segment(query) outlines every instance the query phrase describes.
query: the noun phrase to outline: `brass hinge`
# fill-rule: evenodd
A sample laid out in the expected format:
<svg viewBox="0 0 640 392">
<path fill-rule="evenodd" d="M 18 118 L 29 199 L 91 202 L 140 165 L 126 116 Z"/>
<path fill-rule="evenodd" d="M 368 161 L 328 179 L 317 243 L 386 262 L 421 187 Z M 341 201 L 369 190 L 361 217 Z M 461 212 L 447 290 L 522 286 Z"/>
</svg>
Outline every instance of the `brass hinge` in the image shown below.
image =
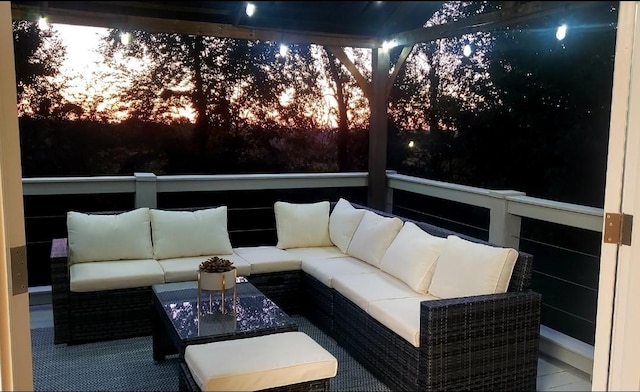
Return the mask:
<svg viewBox="0 0 640 392">
<path fill-rule="evenodd" d="M 606 243 L 611 243 L 621 245 L 631 245 L 631 238 L 633 219 L 632 215 L 616 213 L 605 213 L 604 241 Z"/>
<path fill-rule="evenodd" d="M 12 293 L 14 296 L 28 292 L 27 273 L 26 248 L 24 245 L 19 247 L 10 248 L 11 261 L 12 283 Z"/>
</svg>

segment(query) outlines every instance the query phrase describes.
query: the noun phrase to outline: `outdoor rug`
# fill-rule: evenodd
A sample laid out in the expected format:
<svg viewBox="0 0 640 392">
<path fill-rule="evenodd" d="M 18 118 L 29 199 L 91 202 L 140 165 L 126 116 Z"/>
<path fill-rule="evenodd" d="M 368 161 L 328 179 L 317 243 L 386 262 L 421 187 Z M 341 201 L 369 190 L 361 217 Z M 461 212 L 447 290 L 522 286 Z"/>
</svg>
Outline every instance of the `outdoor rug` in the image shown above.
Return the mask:
<svg viewBox="0 0 640 392">
<path fill-rule="evenodd" d="M 151 336 L 70 346 L 53 344 L 53 328 L 38 328 L 31 331 L 32 336 L 34 391 L 178 391 L 177 369 L 178 365 L 177 356 L 169 356 L 162 364 L 155 364 L 152 358 L 152 343 Z M 300 330 L 306 333 L 336 357 L 338 361 L 338 374 L 331 381 L 331 391 L 389 391 L 389 389 L 364 368 L 333 340 L 304 318 L 300 316 L 294 316 Z"/>
</svg>

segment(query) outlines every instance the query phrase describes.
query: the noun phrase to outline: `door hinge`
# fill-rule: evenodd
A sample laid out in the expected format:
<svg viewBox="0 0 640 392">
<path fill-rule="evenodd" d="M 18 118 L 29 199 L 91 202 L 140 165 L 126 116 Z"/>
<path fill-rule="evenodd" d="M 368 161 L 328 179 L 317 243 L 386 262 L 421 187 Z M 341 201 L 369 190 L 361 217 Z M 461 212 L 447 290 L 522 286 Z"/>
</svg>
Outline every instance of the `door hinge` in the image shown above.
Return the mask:
<svg viewBox="0 0 640 392">
<path fill-rule="evenodd" d="M 617 213 L 605 213 L 604 242 L 607 243 L 611 243 L 621 245 L 631 245 L 631 239 L 633 219 L 632 215 Z"/>
<path fill-rule="evenodd" d="M 15 247 L 10 249 L 12 281 L 12 292 L 14 296 L 28 292 L 27 266 L 26 255 L 26 246 Z"/>
</svg>

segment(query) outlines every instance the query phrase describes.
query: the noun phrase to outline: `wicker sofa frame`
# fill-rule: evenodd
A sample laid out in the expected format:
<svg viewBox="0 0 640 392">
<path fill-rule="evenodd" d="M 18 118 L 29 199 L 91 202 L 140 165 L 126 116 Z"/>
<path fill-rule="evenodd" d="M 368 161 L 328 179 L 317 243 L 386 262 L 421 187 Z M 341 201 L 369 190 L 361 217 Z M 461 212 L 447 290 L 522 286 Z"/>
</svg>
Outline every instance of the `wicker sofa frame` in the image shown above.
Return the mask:
<svg viewBox="0 0 640 392">
<path fill-rule="evenodd" d="M 536 390 L 540 321 L 541 296 L 529 289 L 533 256 L 519 251 L 507 293 L 459 298 L 425 301 L 421 305 L 420 328 L 420 347 L 416 347 L 380 323 L 341 294 L 302 271 L 290 271 L 253 275 L 247 277 L 255 286 L 290 314 L 301 313 L 333 338 L 357 360 L 393 390 L 424 391 L 463 390 L 490 390 L 495 391 Z M 52 241 L 52 298 L 54 314 L 55 342 L 71 344 L 151 334 L 151 287 L 84 293 L 74 293 L 69 290 L 66 238 Z M 401 217 L 404 221 L 413 222 L 430 234 L 445 237 L 452 234 L 479 243 L 486 242 L 429 224 Z M 384 216 L 395 215 L 355 204 Z"/>
<path fill-rule="evenodd" d="M 66 238 L 52 239 L 51 258 L 52 302 L 54 322 L 54 344 L 77 344 L 126 338 L 152 335 L 152 286 L 90 292 L 71 292 Z M 247 280 L 289 314 L 300 314 L 303 273 L 299 270 L 248 275 Z"/>
<path fill-rule="evenodd" d="M 304 283 L 306 317 L 330 335 L 357 360 L 393 390 L 422 391 L 468 390 L 515 391 L 536 391 L 540 322 L 541 295 L 530 290 L 533 256 L 524 252 L 519 252 L 506 293 L 427 301 L 421 302 L 420 331 L 420 347 L 417 348 L 376 320 L 344 296 L 307 274 L 303 277 Z M 453 235 L 478 243 L 489 244 L 484 241 L 422 222 L 400 217 L 403 221 L 414 223 L 428 233 L 442 237 Z M 397 215 L 354 204 L 358 208 L 364 208 L 384 216 L 392 217 Z"/>
</svg>

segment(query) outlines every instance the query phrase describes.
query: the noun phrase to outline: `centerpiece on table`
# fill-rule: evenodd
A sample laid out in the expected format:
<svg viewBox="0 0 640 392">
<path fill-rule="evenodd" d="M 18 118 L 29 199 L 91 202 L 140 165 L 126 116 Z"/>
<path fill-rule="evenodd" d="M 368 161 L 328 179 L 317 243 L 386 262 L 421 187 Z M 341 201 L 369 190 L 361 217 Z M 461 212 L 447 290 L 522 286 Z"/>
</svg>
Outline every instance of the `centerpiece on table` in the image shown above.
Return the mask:
<svg viewBox="0 0 640 392">
<path fill-rule="evenodd" d="M 221 293 L 221 311 L 225 314 L 225 294 L 227 289 L 233 289 L 233 304 L 235 305 L 236 301 L 236 282 L 237 272 L 236 268 L 230 260 L 215 256 L 204 261 L 199 265 L 197 278 L 198 280 L 198 301 L 200 304 L 201 292 L 205 290 L 209 291 L 209 308 L 212 309 L 213 299 L 212 293 L 218 291 Z M 232 307 L 235 312 L 235 306 Z"/>
</svg>

